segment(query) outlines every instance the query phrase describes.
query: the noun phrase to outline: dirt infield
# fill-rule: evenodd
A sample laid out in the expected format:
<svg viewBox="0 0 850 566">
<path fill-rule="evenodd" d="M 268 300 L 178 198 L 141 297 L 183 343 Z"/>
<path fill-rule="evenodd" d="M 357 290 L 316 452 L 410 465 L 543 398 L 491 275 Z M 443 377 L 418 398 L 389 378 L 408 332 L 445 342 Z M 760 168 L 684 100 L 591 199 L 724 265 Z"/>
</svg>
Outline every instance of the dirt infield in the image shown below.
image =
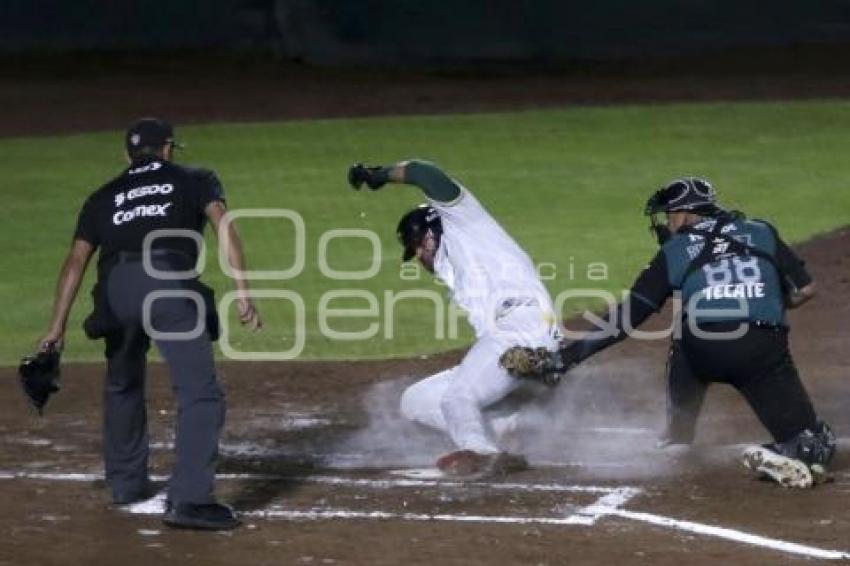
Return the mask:
<svg viewBox="0 0 850 566">
<path fill-rule="evenodd" d="M 835 465 L 835 481 L 811 491 L 788 491 L 747 475 L 736 462 L 741 443 L 766 441 L 765 433 L 736 394 L 717 385 L 710 393 L 694 450 L 669 454 L 651 447 L 663 419 L 663 370 L 665 343 L 625 343 L 597 357 L 559 392 L 550 408 L 558 411 L 546 431 L 525 436 L 534 469 L 482 485 L 457 486 L 393 474 L 428 467 L 445 446 L 435 438 L 399 420 L 395 403 L 405 383 L 457 362 L 459 353 L 429 359 L 356 363 L 221 364 L 230 404 L 220 471 L 220 495 L 246 513 L 247 527 L 226 536 L 167 531 L 154 516 L 113 510 L 98 478 L 101 365 L 75 365 L 65 371 L 65 390 L 50 404 L 47 417 L 38 421 L 25 410 L 10 370 L 3 370 L 0 397 L 0 488 L 6 511 L 0 519 L 0 564 L 114 564 L 118 556 L 126 566 L 151 562 L 221 564 L 611 564 L 715 564 L 718 560 L 737 564 L 792 563 L 816 559 L 818 552 L 848 550 L 850 478 L 848 455 L 840 452 Z M 850 361 L 844 324 L 850 313 L 845 297 L 850 296 L 850 231 L 844 230 L 808 243 L 800 249 L 821 286 L 821 296 L 810 306 L 792 315 L 794 351 L 817 407 L 836 429 L 846 451 L 850 422 L 845 374 Z M 167 475 L 173 410 L 167 377 L 161 365 L 152 367 L 149 390 L 155 474 Z"/>
<path fill-rule="evenodd" d="M 228 391 L 229 415 L 222 446 L 220 496 L 246 514 L 246 527 L 229 534 L 176 533 L 160 526 L 154 503 L 132 510 L 113 510 L 100 480 L 100 365 L 73 365 L 64 372 L 64 387 L 41 420 L 32 416 L 23 405 L 12 369 L 0 374 L 0 489 L 4 511 L 0 518 L 0 566 L 70 564 L 139 566 L 143 564 L 587 564 L 791 564 L 837 558 L 850 549 L 850 473 L 847 369 L 850 364 L 846 324 L 850 316 L 850 230 L 845 229 L 799 246 L 821 288 L 817 300 L 791 315 L 793 351 L 817 408 L 842 439 L 833 482 L 811 491 L 788 491 L 745 474 L 736 461 L 742 443 L 767 441 L 766 434 L 736 393 L 718 386 L 711 390 L 694 449 L 670 453 L 652 448 L 664 417 L 664 342 L 626 342 L 594 358 L 540 408 L 544 431 L 519 434 L 534 467 L 529 471 L 479 485 L 455 485 L 428 479 L 427 469 L 446 446 L 437 438 L 399 420 L 396 404 L 403 385 L 457 362 L 460 352 L 416 360 L 340 363 L 221 364 L 221 375 Z M 60 76 L 45 73 L 62 65 L 18 67 L 0 77 L 0 135 L 44 134 L 119 127 L 140 114 L 165 113 L 179 123 L 219 120 L 258 120 L 408 112 L 487 110 L 568 103 L 729 98 L 838 96 L 850 94 L 850 76 L 824 57 L 819 65 L 761 66 L 762 74 L 708 72 L 685 82 L 669 67 L 630 73 L 620 69 L 579 70 L 565 76 L 405 77 L 379 89 L 380 78 L 287 67 L 273 80 L 262 65 L 241 75 L 232 67 L 212 73 L 187 73 L 193 62 L 84 63 Z M 169 470 L 174 410 L 165 368 L 153 365 L 148 383 L 153 446 L 153 473 L 162 476 Z"/>
</svg>

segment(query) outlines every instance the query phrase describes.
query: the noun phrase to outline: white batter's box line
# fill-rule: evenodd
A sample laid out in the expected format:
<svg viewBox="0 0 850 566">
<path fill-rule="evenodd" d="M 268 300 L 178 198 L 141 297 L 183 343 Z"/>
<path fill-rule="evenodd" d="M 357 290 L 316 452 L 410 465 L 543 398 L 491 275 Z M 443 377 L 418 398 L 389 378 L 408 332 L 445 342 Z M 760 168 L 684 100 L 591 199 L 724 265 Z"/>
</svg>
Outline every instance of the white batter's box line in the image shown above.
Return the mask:
<svg viewBox="0 0 850 566">
<path fill-rule="evenodd" d="M 217 479 L 256 480 L 270 481 L 285 479 L 331 484 L 386 489 L 392 487 L 484 487 L 492 489 L 509 489 L 596 493 L 606 494 L 594 503 L 567 517 L 524 517 L 402 513 L 337 509 L 289 510 L 276 507 L 242 513 L 248 517 L 271 519 L 306 520 L 346 519 L 472 522 L 502 524 L 535 524 L 592 526 L 602 517 L 616 517 L 645 523 L 660 527 L 702 535 L 805 557 L 833 560 L 850 560 L 850 554 L 844 551 L 824 549 L 752 534 L 737 530 L 647 513 L 624 510 L 619 508 L 641 492 L 640 488 L 624 487 L 568 486 L 559 484 L 481 483 L 468 483 L 419 480 L 368 480 L 316 475 L 304 476 L 289 476 L 270 474 L 219 474 Z M 28 479 L 33 480 L 90 482 L 104 478 L 100 473 L 67 473 L 0 470 L 0 480 Z M 162 492 L 152 499 L 126 508 L 131 513 L 149 515 L 162 513 L 166 494 Z M 152 478 L 157 481 L 167 478 L 163 475 Z"/>
<path fill-rule="evenodd" d="M 323 508 L 306 510 L 286 509 L 279 506 L 239 513 L 242 517 L 265 520 L 310 521 L 337 520 L 398 520 L 405 521 L 524 525 L 534 524 L 560 526 L 594 526 L 598 518 L 610 516 L 646 523 L 657 526 L 707 536 L 811 558 L 838 560 L 850 559 L 850 554 L 840 551 L 824 549 L 747 533 L 737 530 L 670 518 L 654 514 L 624 510 L 619 508 L 631 498 L 639 494 L 640 490 L 624 488 L 601 498 L 594 504 L 569 517 L 534 517 L 449 514 L 401 513 L 376 510 L 370 511 L 335 508 Z M 164 512 L 165 496 L 163 492 L 149 501 L 129 506 L 126 510 L 132 514 L 158 515 Z"/>
<path fill-rule="evenodd" d="M 405 521 L 524 525 L 534 524 L 560 526 L 594 526 L 598 519 L 604 517 L 616 517 L 646 523 L 660 527 L 702 535 L 805 557 L 834 560 L 850 560 L 850 554 L 842 551 L 824 549 L 752 534 L 732 529 L 714 526 L 647 513 L 630 511 L 618 508 L 642 490 L 623 488 L 601 498 L 595 503 L 568 517 L 535 517 L 446 514 L 404 513 L 382 511 L 370 511 L 333 508 L 323 508 L 306 510 L 286 509 L 279 506 L 239 513 L 243 517 L 266 520 L 311 521 L 336 520 L 398 520 Z M 161 515 L 164 511 L 166 494 L 162 492 L 153 499 L 127 507 L 128 513 L 143 515 Z"/>
<path fill-rule="evenodd" d="M 584 521 L 579 524 L 594 525 L 600 518 L 613 513 L 618 510 L 636 496 L 644 492 L 640 488 L 622 487 L 615 490 L 601 497 L 594 503 L 580 509 L 568 518 L 573 520 L 577 525 L 580 521 Z"/>
<path fill-rule="evenodd" d="M 540 483 L 502 482 L 498 483 L 480 482 L 462 482 L 447 480 L 427 480 L 405 479 L 379 480 L 350 478 L 316 475 L 292 478 L 313 483 L 336 485 L 343 485 L 378 489 L 435 487 L 436 488 L 483 488 L 497 490 L 536 492 L 560 492 L 606 494 L 614 492 L 619 488 L 597 486 L 571 485 L 552 483 Z"/>
<path fill-rule="evenodd" d="M 582 520 L 577 520 L 571 517 L 562 518 L 556 517 L 528 517 L 446 514 L 400 513 L 381 511 L 365 511 L 329 508 L 325 509 L 299 510 L 276 508 L 241 513 L 240 515 L 247 517 L 272 520 L 277 519 L 299 521 L 315 521 L 339 519 L 358 520 L 388 520 L 454 522 L 523 525 L 536 524 L 565 526 L 570 525 L 586 525 Z"/>
<path fill-rule="evenodd" d="M 524 525 L 533 524 L 571 526 L 592 526 L 585 517 L 574 515 L 566 518 L 432 514 L 398 513 L 382 511 L 364 511 L 328 508 L 329 509 L 293 510 L 273 507 L 268 509 L 243 513 L 243 516 L 261 519 L 272 519 L 314 521 L 339 519 L 346 520 L 383 520 L 434 521 Z M 779 551 L 784 553 L 814 558 L 833 560 L 850 560 L 850 554 L 845 552 L 825 549 L 754 535 L 737 530 L 680 520 L 647 513 L 626 511 L 609 506 L 603 515 L 614 516 L 674 529 Z M 624 492 L 620 497 L 627 497 Z"/>
<path fill-rule="evenodd" d="M 495 490 L 538 492 L 559 492 L 605 494 L 611 494 L 625 488 L 600 486 L 570 485 L 554 483 L 540 483 L 502 482 L 498 483 L 478 482 L 463 482 L 436 480 L 347 478 L 338 476 L 307 475 L 258 474 L 250 473 L 224 473 L 215 475 L 217 480 L 266 481 L 278 481 L 285 480 L 328 485 L 345 486 L 376 489 L 411 488 L 483 488 Z M 68 472 L 35 472 L 24 470 L 0 470 L 0 480 L 28 480 L 90 482 L 104 479 L 104 475 L 100 473 Z M 151 480 L 159 482 L 168 480 L 170 476 L 154 475 Z"/>
<path fill-rule="evenodd" d="M 658 526 L 727 540 L 807 557 L 834 560 L 850 560 L 850 553 L 842 551 L 824 549 L 747 533 L 739 530 L 672 518 L 648 513 L 631 511 L 620 509 L 612 509 L 607 515 L 638 521 Z"/>
</svg>

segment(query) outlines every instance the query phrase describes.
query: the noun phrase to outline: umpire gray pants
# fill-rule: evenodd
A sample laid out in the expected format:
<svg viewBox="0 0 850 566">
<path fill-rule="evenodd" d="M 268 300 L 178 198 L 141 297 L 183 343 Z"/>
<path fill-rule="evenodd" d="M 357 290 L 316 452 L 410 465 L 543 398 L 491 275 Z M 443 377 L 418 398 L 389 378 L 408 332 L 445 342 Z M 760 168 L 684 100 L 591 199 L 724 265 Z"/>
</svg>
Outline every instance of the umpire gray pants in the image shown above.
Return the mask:
<svg viewBox="0 0 850 566">
<path fill-rule="evenodd" d="M 181 282 L 151 278 L 144 272 L 141 262 L 120 262 L 110 270 L 106 289 L 109 305 L 121 328 L 106 338 L 107 375 L 104 396 L 103 447 L 107 481 L 113 492 L 132 492 L 143 487 L 148 481 L 149 442 L 145 401 L 145 371 L 150 339 L 143 327 L 142 310 L 145 297 L 153 291 L 181 289 Z M 188 340 L 153 340 L 169 368 L 172 387 L 177 403 L 175 461 L 169 485 L 169 498 L 174 503 L 208 503 L 214 500 L 214 480 L 219 438 L 225 415 L 224 394 L 216 378 L 211 340 L 205 328 L 199 337 Z M 197 308 L 192 300 L 185 298 L 159 298 L 149 305 L 151 327 L 158 332 L 191 332 L 199 322 Z M 153 260 L 157 269 L 166 270 L 170 267 L 163 260 Z"/>
</svg>

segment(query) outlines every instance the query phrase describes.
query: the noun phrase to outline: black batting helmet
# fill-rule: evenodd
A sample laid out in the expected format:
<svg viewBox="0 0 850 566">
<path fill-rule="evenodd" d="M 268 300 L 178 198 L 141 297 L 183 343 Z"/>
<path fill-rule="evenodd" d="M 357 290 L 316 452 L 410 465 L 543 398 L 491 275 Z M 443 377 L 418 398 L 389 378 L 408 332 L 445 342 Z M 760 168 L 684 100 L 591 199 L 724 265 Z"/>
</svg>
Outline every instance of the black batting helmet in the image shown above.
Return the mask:
<svg viewBox="0 0 850 566">
<path fill-rule="evenodd" d="M 438 239 L 442 233 L 442 226 L 439 214 L 431 205 L 422 204 L 406 213 L 401 219 L 397 228 L 397 236 L 404 249 L 402 260 L 406 262 L 413 258 L 416 254 L 416 250 L 430 229 Z"/>
</svg>

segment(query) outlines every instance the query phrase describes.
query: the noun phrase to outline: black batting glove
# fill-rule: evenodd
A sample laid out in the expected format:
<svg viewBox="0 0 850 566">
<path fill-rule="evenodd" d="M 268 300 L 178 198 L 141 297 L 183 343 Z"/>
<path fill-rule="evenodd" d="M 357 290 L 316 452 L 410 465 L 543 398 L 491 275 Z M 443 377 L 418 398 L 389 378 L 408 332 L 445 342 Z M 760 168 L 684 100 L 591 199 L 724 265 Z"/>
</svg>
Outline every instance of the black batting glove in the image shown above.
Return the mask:
<svg viewBox="0 0 850 566">
<path fill-rule="evenodd" d="M 349 168 L 348 173 L 348 181 L 352 188 L 359 191 L 364 182 L 370 190 L 378 190 L 387 182 L 388 176 L 385 168 L 381 166 L 376 166 L 368 167 L 361 163 L 357 163 Z"/>
</svg>

